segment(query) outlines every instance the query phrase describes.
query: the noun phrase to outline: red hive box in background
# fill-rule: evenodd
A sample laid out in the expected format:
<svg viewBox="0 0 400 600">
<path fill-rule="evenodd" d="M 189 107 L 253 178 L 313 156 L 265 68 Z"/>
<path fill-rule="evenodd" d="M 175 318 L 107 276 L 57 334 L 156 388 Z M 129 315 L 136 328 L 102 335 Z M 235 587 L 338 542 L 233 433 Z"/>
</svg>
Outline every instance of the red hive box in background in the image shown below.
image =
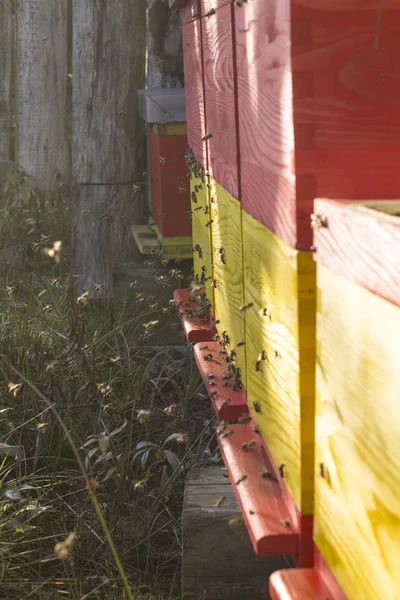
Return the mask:
<svg viewBox="0 0 400 600">
<path fill-rule="evenodd" d="M 149 155 L 150 161 L 152 209 L 152 216 L 162 236 L 168 237 L 191 236 L 192 230 L 188 213 L 190 209 L 190 194 L 184 155 L 187 143 L 187 135 L 167 135 L 168 126 L 154 126 L 148 132 Z M 166 134 L 158 134 L 157 131 L 166 129 Z"/>
</svg>

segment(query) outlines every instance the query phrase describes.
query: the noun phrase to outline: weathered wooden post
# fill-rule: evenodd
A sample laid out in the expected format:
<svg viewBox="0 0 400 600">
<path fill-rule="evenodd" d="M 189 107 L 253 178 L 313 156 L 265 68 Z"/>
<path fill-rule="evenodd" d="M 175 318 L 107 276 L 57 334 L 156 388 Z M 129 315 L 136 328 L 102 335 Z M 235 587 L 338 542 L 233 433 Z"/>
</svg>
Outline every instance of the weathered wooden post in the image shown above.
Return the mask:
<svg viewBox="0 0 400 600">
<path fill-rule="evenodd" d="M 12 34 L 12 4 L 11 0 L 3 0 L 0 9 L 0 104 L 0 161 L 4 161 L 9 160 L 10 156 L 11 113 L 10 98 L 11 94 Z"/>
<path fill-rule="evenodd" d="M 138 115 L 136 90 L 145 86 L 145 3 L 141 0 L 115 0 L 112 4 L 101 1 L 85 0 L 73 0 L 73 176 L 77 187 L 73 213 L 73 272 L 80 276 L 79 287 L 88 292 L 92 298 L 112 298 L 112 266 L 125 258 L 133 246 L 131 230 L 137 211 L 135 196 L 144 177 L 145 163 L 144 141 L 145 137 L 144 124 Z"/>
<path fill-rule="evenodd" d="M 16 0 L 17 36 L 17 114 L 18 134 L 16 142 L 16 161 L 34 178 L 35 186 L 44 191 L 53 191 L 70 178 L 70 150 L 68 140 L 67 108 L 68 104 L 68 71 L 67 67 L 68 37 L 67 9 L 69 0 L 61 0 L 57 2 L 48 2 L 48 0 Z M 8 6 L 12 3 L 6 0 L 4 6 Z"/>
</svg>

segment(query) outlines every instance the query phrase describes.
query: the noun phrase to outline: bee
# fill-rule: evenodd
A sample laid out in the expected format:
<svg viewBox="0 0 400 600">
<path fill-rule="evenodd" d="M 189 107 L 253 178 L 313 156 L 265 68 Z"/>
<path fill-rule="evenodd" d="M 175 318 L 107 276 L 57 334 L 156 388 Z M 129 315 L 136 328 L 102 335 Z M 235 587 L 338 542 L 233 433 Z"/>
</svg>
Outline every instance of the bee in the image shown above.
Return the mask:
<svg viewBox="0 0 400 600">
<path fill-rule="evenodd" d="M 52 248 L 44 248 L 43 247 L 42 252 L 51 258 L 54 258 L 55 262 L 59 264 L 61 260 L 60 255 L 61 257 L 61 252 L 62 242 L 60 241 L 55 241 Z"/>
<path fill-rule="evenodd" d="M 258 426 L 256 426 L 253 431 L 258 435 L 262 435 L 261 434 L 260 430 Z"/>
<path fill-rule="evenodd" d="M 246 476 L 248 475 L 242 475 L 235 483 L 237 486 L 241 484 L 242 482 L 246 481 L 248 477 Z"/>
<path fill-rule="evenodd" d="M 261 413 L 261 402 L 258 400 L 254 400 L 252 404 L 253 406 L 254 411 L 257 413 Z"/>
<path fill-rule="evenodd" d="M 164 409 L 164 412 L 167 414 L 171 415 L 175 413 L 178 407 L 178 405 L 176 404 L 172 404 L 170 405 Z"/>
<path fill-rule="evenodd" d="M 248 451 L 253 447 L 256 445 L 257 441 L 254 439 L 248 442 L 244 442 L 241 447 L 244 451 Z"/>
<path fill-rule="evenodd" d="M 214 221 L 213 219 L 209 220 L 205 225 L 205 227 L 207 227 L 211 226 Z"/>
<path fill-rule="evenodd" d="M 150 410 L 146 410 L 142 409 L 138 411 L 137 416 L 138 419 L 141 425 L 149 423 L 151 412 Z"/>
<path fill-rule="evenodd" d="M 206 344 L 206 346 L 204 346 L 198 349 L 201 351 L 204 351 L 208 349 L 209 348 Z"/>
<path fill-rule="evenodd" d="M 211 373 L 209 373 L 208 372 L 207 377 L 209 380 L 214 379 L 215 379 L 215 375 Z"/>
<path fill-rule="evenodd" d="M 236 516 L 231 518 L 230 518 L 228 523 L 230 527 L 235 528 L 240 527 L 244 525 L 244 521 L 242 516 Z"/>
<path fill-rule="evenodd" d="M 266 352 L 265 350 L 262 350 L 259 355 L 258 360 L 261 361 L 265 361 L 267 357 Z"/>
<path fill-rule="evenodd" d="M 207 215 L 209 213 L 209 209 L 208 205 L 205 205 L 203 208 L 205 214 Z"/>
<path fill-rule="evenodd" d="M 240 306 L 239 310 L 243 312 L 252 307 L 254 303 L 252 302 L 245 304 L 241 306 Z"/>
<path fill-rule="evenodd" d="M 225 432 L 228 424 L 227 421 L 221 421 L 216 428 L 216 431 L 218 435 L 219 435 Z"/>
<path fill-rule="evenodd" d="M 195 191 L 194 191 L 192 192 L 191 193 L 191 198 L 192 202 L 197 204 L 197 196 Z"/>
<path fill-rule="evenodd" d="M 216 12 L 214 8 L 211 8 L 205 15 L 205 17 L 209 17 L 215 14 Z"/>
<path fill-rule="evenodd" d="M 206 361 L 211 361 L 213 357 L 213 356 L 211 353 L 206 355 L 202 358 Z"/>
<path fill-rule="evenodd" d="M 226 498 L 225 496 L 220 496 L 217 500 L 215 504 L 216 507 L 219 507 L 225 502 Z"/>
<path fill-rule="evenodd" d="M 224 252 L 225 252 L 223 247 L 220 247 L 219 252 L 220 254 L 224 254 Z"/>
<path fill-rule="evenodd" d="M 218 393 L 219 392 L 215 391 L 210 394 L 209 395 L 210 399 L 214 398 Z"/>
<path fill-rule="evenodd" d="M 286 519 L 281 521 L 281 525 L 286 528 L 290 528 L 291 526 L 291 524 L 289 520 Z"/>
<path fill-rule="evenodd" d="M 267 471 L 262 471 L 260 474 L 261 477 L 268 480 L 273 480 L 274 478 L 273 473 L 271 471 L 265 470 Z"/>
<path fill-rule="evenodd" d="M 217 333 L 216 335 L 212 337 L 212 341 L 217 341 L 219 339 L 219 335 Z"/>
<path fill-rule="evenodd" d="M 212 134 L 210 133 L 205 135 L 201 138 L 201 142 L 202 140 L 203 142 L 208 140 L 212 138 Z"/>
<path fill-rule="evenodd" d="M 255 364 L 255 368 L 256 372 L 260 372 L 262 367 L 262 363 L 261 360 L 257 360 Z"/>
<path fill-rule="evenodd" d="M 229 398 L 227 398 L 223 403 L 221 406 L 221 408 L 225 408 L 226 407 L 231 403 L 231 399 Z"/>
<path fill-rule="evenodd" d="M 167 161 L 167 157 L 164 157 L 160 156 L 159 159 L 161 165 L 165 165 Z"/>
<path fill-rule="evenodd" d="M 242 341 L 238 343 L 237 346 L 237 347 L 241 347 L 245 345 L 245 343 L 246 342 Z"/>
<path fill-rule="evenodd" d="M 232 388 L 233 391 L 239 391 L 243 388 L 242 383 L 240 380 L 236 380 L 233 385 Z"/>
<path fill-rule="evenodd" d="M 311 225 L 312 229 L 323 228 L 327 228 L 328 226 L 327 220 L 325 216 L 313 213 L 311 216 Z"/>
<path fill-rule="evenodd" d="M 321 477 L 324 478 L 326 477 L 326 473 L 325 466 L 323 463 L 320 463 L 319 466 L 319 472 Z"/>
<path fill-rule="evenodd" d="M 266 316 L 271 317 L 271 315 L 269 309 L 266 307 L 259 311 L 259 315 L 262 316 Z"/>
<path fill-rule="evenodd" d="M 249 513 L 250 515 L 254 515 L 255 513 L 255 511 L 251 509 L 250 508 Z"/>
<path fill-rule="evenodd" d="M 281 477 L 284 478 L 285 476 L 285 464 L 281 463 L 283 464 L 280 464 L 278 469 Z"/>
<path fill-rule="evenodd" d="M 216 384 L 215 382 L 211 380 L 211 381 L 208 382 L 210 387 L 212 387 L 216 385 Z"/>
<path fill-rule="evenodd" d="M 212 287 L 216 289 L 217 289 L 217 280 L 214 279 L 211 284 Z"/>
<path fill-rule="evenodd" d="M 225 432 L 220 436 L 223 438 L 227 438 L 234 434 L 234 430 L 228 430 L 230 431 Z"/>
<path fill-rule="evenodd" d="M 211 322 L 214 324 L 215 325 L 220 324 L 220 320 L 215 320 Z"/>
<path fill-rule="evenodd" d="M 250 422 L 251 421 L 251 417 L 247 415 L 243 415 L 238 419 L 238 423 L 242 424 L 246 424 Z"/>
<path fill-rule="evenodd" d="M 224 254 L 221 254 L 220 257 L 221 263 L 224 265 L 226 265 L 226 258 Z"/>
<path fill-rule="evenodd" d="M 214 197 L 211 197 L 210 200 L 211 203 L 215 203 L 215 201 Z"/>
</svg>

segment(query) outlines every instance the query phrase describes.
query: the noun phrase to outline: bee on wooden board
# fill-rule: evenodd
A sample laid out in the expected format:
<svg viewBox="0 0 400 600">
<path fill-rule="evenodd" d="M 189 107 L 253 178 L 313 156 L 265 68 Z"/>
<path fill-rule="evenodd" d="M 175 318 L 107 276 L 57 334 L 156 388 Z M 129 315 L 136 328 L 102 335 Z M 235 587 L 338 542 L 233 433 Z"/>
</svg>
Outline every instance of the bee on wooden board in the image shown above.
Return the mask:
<svg viewBox="0 0 400 600">
<path fill-rule="evenodd" d="M 248 479 L 248 476 L 247 475 L 243 475 L 234 483 L 238 486 L 239 485 Z"/>
<path fill-rule="evenodd" d="M 228 398 L 222 403 L 221 408 L 225 408 L 226 407 L 231 403 L 231 399 L 229 398 Z"/>
<path fill-rule="evenodd" d="M 244 525 L 244 520 L 242 516 L 236 516 L 231 518 L 230 518 L 228 523 L 230 527 L 235 528 L 240 527 Z"/>
<path fill-rule="evenodd" d="M 258 442 L 254 439 L 253 439 L 248 442 L 244 442 L 241 447 L 244 451 L 248 451 L 252 449 L 257 443 Z"/>
<path fill-rule="evenodd" d="M 215 504 L 215 505 L 217 508 L 219 507 L 225 502 L 226 498 L 225 496 L 220 496 L 217 500 Z"/>
<path fill-rule="evenodd" d="M 273 473 L 271 471 L 265 470 L 267 471 L 262 471 L 260 474 L 261 477 L 265 479 L 270 480 L 274 479 Z"/>
<path fill-rule="evenodd" d="M 285 464 L 281 463 L 283 464 L 280 464 L 278 469 L 281 477 L 284 478 L 285 476 Z"/>
<path fill-rule="evenodd" d="M 258 400 L 254 400 L 252 404 L 253 406 L 254 411 L 257 413 L 261 413 L 261 402 Z"/>
<path fill-rule="evenodd" d="M 241 306 L 240 306 L 239 310 L 243 312 L 252 307 L 254 303 L 252 302 L 245 304 Z"/>
<path fill-rule="evenodd" d="M 246 424 L 250 422 L 251 421 L 251 417 L 247 415 L 243 415 L 238 419 L 238 423 L 241 424 Z"/>
</svg>

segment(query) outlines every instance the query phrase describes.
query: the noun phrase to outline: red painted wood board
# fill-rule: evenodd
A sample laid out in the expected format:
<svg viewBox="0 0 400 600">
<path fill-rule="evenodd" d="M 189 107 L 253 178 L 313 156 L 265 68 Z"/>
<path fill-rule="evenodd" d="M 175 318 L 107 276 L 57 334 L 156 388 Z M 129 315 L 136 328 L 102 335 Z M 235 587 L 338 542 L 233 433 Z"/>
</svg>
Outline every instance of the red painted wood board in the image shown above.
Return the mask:
<svg viewBox="0 0 400 600">
<path fill-rule="evenodd" d="M 230 3 L 218 8 L 212 16 L 202 18 L 202 29 L 204 68 L 205 102 L 205 109 L 207 121 L 207 135 L 211 137 L 207 141 L 210 175 L 237 200 L 239 196 L 238 169 L 238 143 L 236 121 L 236 92 L 233 31 L 233 7 Z"/>
<path fill-rule="evenodd" d="M 332 593 L 317 570 L 313 569 L 292 569 L 277 571 L 271 575 L 269 582 L 271 595 L 273 600 L 345 600 L 345 596 L 338 596 Z"/>
<path fill-rule="evenodd" d="M 224 359 L 227 356 L 219 342 L 208 342 L 207 344 L 201 343 L 195 345 L 194 350 L 194 354 L 199 370 L 213 406 L 215 412 L 219 420 L 236 420 L 248 412 L 246 393 L 243 387 L 241 390 L 232 390 L 233 381 L 224 379 L 231 374 L 228 368 L 228 362 Z"/>
<path fill-rule="evenodd" d="M 397 65 L 400 48 L 400 6 L 389 0 L 380 2 L 380 12 L 375 3 L 368 0 L 360 12 L 358 0 L 335 4 L 321 0 L 267 0 L 263 3 L 251 0 L 234 9 L 237 54 L 240 155 L 243 208 L 293 247 L 308 249 L 313 241 L 309 221 L 313 199 L 317 197 L 367 199 L 400 197 L 400 183 L 396 171 L 400 158 L 400 89 Z"/>
<path fill-rule="evenodd" d="M 184 4 L 182 8 L 181 14 L 182 24 L 185 25 L 200 17 L 201 12 L 200 0 L 187 0 Z"/>
<path fill-rule="evenodd" d="M 188 144 L 192 150 L 196 160 L 205 168 L 207 168 L 207 145 L 202 139 L 206 133 L 206 127 L 204 101 L 203 56 L 202 45 L 201 22 L 200 18 L 195 20 L 182 27 L 185 82 L 185 91 L 188 138 Z"/>
<path fill-rule="evenodd" d="M 239 424 L 237 425 L 228 425 L 223 433 L 218 435 L 218 443 L 234 489 L 247 528 L 256 554 L 296 554 L 298 546 L 298 531 L 291 521 L 289 512 L 284 502 L 281 488 L 279 482 L 272 473 L 271 467 L 262 452 L 262 442 L 250 424 Z M 271 473 L 271 478 L 264 478 L 261 473 Z"/>
<path fill-rule="evenodd" d="M 266 0 L 262 2 L 250 0 L 241 6 L 234 6 L 237 67 L 240 153 L 242 201 L 243 208 L 292 247 L 296 246 L 296 208 L 294 158 L 294 139 L 292 109 L 291 69 L 290 58 L 290 0 Z"/>
<path fill-rule="evenodd" d="M 308 247 L 311 239 L 308 218 L 312 196 L 335 198 L 367 199 L 400 197 L 400 183 L 396 173 L 400 157 L 400 78 L 398 70 L 398 57 L 400 53 L 400 3 L 395 10 L 389 10 L 391 3 L 369 3 L 370 10 L 349 9 L 351 0 L 345 9 L 332 11 L 322 2 L 301 0 L 293 3 L 292 22 L 292 51 L 294 128 L 296 152 L 295 163 L 298 186 L 297 211 L 297 241 L 300 247 Z"/>
<path fill-rule="evenodd" d="M 149 129 L 148 134 L 151 186 L 152 217 L 157 225 L 162 236 L 166 237 L 191 236 L 192 232 L 191 222 L 188 214 L 190 210 L 190 188 L 184 156 L 188 138 L 184 135 L 158 135 L 153 131 Z"/>
<path fill-rule="evenodd" d="M 318 198 L 315 203 L 315 214 L 322 215 L 326 220 L 327 226 L 314 230 L 315 257 L 316 261 L 396 305 L 400 307 L 400 200 L 388 202 L 378 201 L 371 205 L 388 210 L 393 206 L 392 211 L 398 214 L 397 218 L 380 211 L 367 208 L 370 204 L 365 205 L 349 202 L 340 202 Z"/>
<path fill-rule="evenodd" d="M 201 16 L 205 16 L 209 14 L 213 9 L 215 10 L 220 8 L 228 4 L 233 4 L 234 0 L 200 0 L 201 8 Z"/>
<path fill-rule="evenodd" d="M 212 318 L 211 316 L 206 319 L 196 316 L 196 313 L 199 307 L 197 302 L 191 301 L 194 297 L 192 293 L 186 289 L 179 289 L 174 291 L 174 299 L 178 310 L 178 314 L 187 340 L 194 343 L 204 341 L 211 341 L 216 334 L 216 331 L 212 324 Z"/>
</svg>

